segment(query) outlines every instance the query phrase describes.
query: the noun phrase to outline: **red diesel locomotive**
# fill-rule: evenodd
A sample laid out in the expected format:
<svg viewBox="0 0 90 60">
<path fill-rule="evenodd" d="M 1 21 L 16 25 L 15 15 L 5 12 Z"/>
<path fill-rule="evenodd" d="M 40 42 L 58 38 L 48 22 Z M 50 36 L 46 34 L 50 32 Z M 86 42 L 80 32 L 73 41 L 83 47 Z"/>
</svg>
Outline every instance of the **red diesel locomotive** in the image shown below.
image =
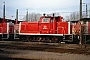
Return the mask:
<svg viewBox="0 0 90 60">
<path fill-rule="evenodd" d="M 40 21 L 38 22 L 21 22 L 19 25 L 19 38 L 20 40 L 35 41 L 51 42 L 64 42 L 62 41 L 66 42 L 70 42 L 79 43 L 80 39 L 80 37 L 85 36 L 87 40 L 88 39 L 89 40 L 88 36 L 87 38 L 86 35 L 89 36 L 90 36 L 89 34 L 90 30 L 89 25 L 90 27 L 90 22 L 87 21 L 86 23 L 82 23 L 82 21 L 74 22 L 65 22 L 63 21 L 63 17 L 59 16 L 54 16 L 54 13 L 53 16 L 45 16 L 45 13 L 44 16 L 40 17 Z M 81 28 L 86 28 L 87 30 L 87 31 L 84 29 Z M 87 33 L 87 34 L 84 33 L 88 32 Z M 84 41 L 86 41 L 85 38 Z M 87 28 L 86 26 L 87 24 Z"/>
<path fill-rule="evenodd" d="M 16 20 L 7 19 L 5 17 L 7 17 L 5 16 L 5 4 L 3 5 L 3 18 L 0 18 L 0 40 L 2 40 L 2 39 L 9 39 L 10 40 L 10 39 L 16 39 L 18 34 L 17 34 L 17 30 L 19 26 L 17 27 L 18 23 L 17 23 L 17 20 L 18 20 L 18 9 L 17 9 L 17 13 L 16 13 Z M 17 27 L 17 28 L 16 28 Z"/>
<path fill-rule="evenodd" d="M 3 18 L 0 18 L 0 40 L 8 40 L 9 39 L 9 40 L 14 40 L 14 39 L 17 39 L 16 35 L 18 35 L 17 32 L 16 32 L 19 26 L 18 26 L 18 24 L 17 25 L 15 20 L 10 20 L 10 19 L 3 19 Z M 16 28 L 17 27 L 17 29 Z M 18 27 L 17 27 L 18 26 Z"/>
<path fill-rule="evenodd" d="M 27 38 L 28 42 L 29 40 L 32 41 L 36 40 L 41 41 L 52 41 L 52 40 L 57 42 L 59 38 L 61 40 L 62 40 L 61 36 L 62 38 L 65 33 L 68 37 L 68 34 L 72 33 L 70 31 L 70 22 L 62 22 L 62 17 L 61 16 L 53 17 L 55 16 L 50 17 L 52 16 L 45 16 L 45 15 L 41 17 L 39 22 L 22 22 L 20 23 L 19 32 L 20 38 L 23 38 L 20 40 L 25 39 Z M 24 39 L 23 37 L 24 35 Z"/>
</svg>

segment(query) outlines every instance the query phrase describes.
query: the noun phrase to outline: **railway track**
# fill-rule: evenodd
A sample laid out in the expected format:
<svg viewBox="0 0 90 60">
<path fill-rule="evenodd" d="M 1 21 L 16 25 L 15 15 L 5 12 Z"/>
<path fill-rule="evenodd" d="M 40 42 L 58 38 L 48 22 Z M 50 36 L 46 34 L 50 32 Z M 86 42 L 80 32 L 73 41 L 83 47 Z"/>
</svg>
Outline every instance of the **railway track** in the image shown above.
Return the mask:
<svg viewBox="0 0 90 60">
<path fill-rule="evenodd" d="M 43 52 L 47 52 L 48 55 L 49 51 L 51 53 L 60 53 L 64 54 L 62 53 L 73 54 L 79 54 L 86 55 L 90 55 L 90 45 L 86 44 L 82 45 L 74 44 L 66 44 L 54 43 L 50 43 L 36 42 L 27 42 L 13 41 L 0 41 L 0 50 L 1 48 L 0 53 L 1 53 L 3 53 L 1 54 L 0 54 L 0 58 L 1 56 L 1 55 L 4 56 L 2 54 L 5 54 L 4 57 L 5 55 L 8 56 L 9 54 L 13 54 L 12 55 L 22 53 L 20 54 L 23 54 L 24 51 L 31 51 L 38 52 L 39 51 Z M 23 51 L 23 52 L 14 52 L 14 50 L 17 51 Z M 17 58 L 17 56 L 13 57 L 13 55 L 12 58 Z M 20 56 L 19 58 L 24 58 Z M 9 57 L 10 58 L 11 55 Z M 26 56 L 25 58 L 27 58 Z"/>
<path fill-rule="evenodd" d="M 63 52 L 63 49 L 64 50 L 68 50 L 70 52 L 72 49 L 73 53 L 75 53 L 73 52 L 77 53 L 82 52 L 81 55 L 82 53 L 89 54 L 90 54 L 90 50 L 89 52 L 90 48 L 90 45 L 86 44 L 81 45 L 77 44 L 68 44 L 54 43 L 50 43 L 36 42 L 27 42 L 13 41 L 0 41 L 0 48 L 6 48 L 7 50 L 7 48 L 11 49 L 15 49 L 28 50 L 32 50 L 45 51 L 57 52 L 61 52 L 59 53 Z M 77 51 L 79 52 L 75 52 L 76 51 Z M 60 51 L 61 49 L 62 51 Z M 66 53 L 68 53 L 67 51 Z M 80 50 L 81 51 L 79 51 L 79 50 Z M 64 52 L 65 52 L 66 51 L 64 51 Z M 87 51 L 88 51 L 88 52 L 87 53 Z"/>
</svg>

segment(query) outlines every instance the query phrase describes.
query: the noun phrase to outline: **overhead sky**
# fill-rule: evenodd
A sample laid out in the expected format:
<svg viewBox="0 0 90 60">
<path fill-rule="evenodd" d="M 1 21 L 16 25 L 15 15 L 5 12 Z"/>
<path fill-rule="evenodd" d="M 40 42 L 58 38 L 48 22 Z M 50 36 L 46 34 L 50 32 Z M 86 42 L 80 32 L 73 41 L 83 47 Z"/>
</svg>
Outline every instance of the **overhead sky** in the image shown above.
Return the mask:
<svg viewBox="0 0 90 60">
<path fill-rule="evenodd" d="M 80 0 L 0 0 L 0 17 L 4 16 L 2 15 L 3 9 L 3 2 L 5 1 L 6 9 L 6 17 L 10 17 L 11 19 L 11 16 L 15 16 L 13 17 L 14 19 L 16 15 L 15 15 L 16 13 L 16 9 L 20 10 L 19 11 L 19 19 L 20 19 L 25 16 L 26 12 L 26 9 L 28 9 L 29 13 L 35 12 L 36 13 L 48 13 L 59 12 L 60 15 L 65 16 L 69 14 L 71 13 L 69 12 L 72 12 L 79 11 L 80 1 Z M 87 3 L 90 4 L 89 1 L 90 3 L 90 0 L 82 0 L 84 2 L 82 3 Z M 84 5 L 83 8 L 85 8 Z M 88 8 L 89 9 L 90 11 L 90 8 Z M 89 4 L 88 7 L 89 6 L 90 6 Z"/>
</svg>

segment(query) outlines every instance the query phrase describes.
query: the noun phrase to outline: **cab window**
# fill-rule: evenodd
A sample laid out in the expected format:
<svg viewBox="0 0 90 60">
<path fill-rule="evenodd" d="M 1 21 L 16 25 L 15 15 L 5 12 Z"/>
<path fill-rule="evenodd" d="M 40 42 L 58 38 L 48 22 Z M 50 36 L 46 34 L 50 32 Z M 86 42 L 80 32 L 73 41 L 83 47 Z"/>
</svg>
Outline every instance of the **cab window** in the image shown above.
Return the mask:
<svg viewBox="0 0 90 60">
<path fill-rule="evenodd" d="M 49 22 L 50 19 L 48 18 L 43 18 L 42 22 Z"/>
</svg>

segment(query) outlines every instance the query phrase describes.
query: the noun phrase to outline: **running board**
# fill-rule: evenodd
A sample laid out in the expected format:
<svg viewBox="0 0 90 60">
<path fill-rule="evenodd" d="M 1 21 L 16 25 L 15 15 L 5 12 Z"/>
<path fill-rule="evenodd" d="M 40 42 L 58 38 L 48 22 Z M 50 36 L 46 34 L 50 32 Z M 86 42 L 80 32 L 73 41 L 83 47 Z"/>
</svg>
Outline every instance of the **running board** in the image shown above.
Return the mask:
<svg viewBox="0 0 90 60">
<path fill-rule="evenodd" d="M 1 38 L 4 39 L 9 39 L 7 38 Z"/>
<path fill-rule="evenodd" d="M 13 38 L 16 39 L 20 39 L 18 38 Z"/>
</svg>

